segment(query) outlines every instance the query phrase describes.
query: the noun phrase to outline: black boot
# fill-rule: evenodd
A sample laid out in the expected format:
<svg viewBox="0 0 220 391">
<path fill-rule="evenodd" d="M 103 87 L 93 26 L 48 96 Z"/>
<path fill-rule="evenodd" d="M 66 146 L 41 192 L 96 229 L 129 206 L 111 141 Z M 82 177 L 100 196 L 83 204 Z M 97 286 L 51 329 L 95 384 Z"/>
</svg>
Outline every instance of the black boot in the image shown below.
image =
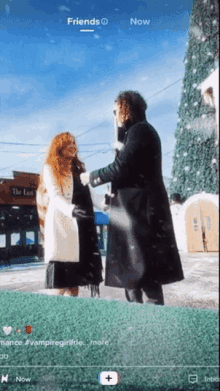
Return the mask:
<svg viewBox="0 0 220 391">
<path fill-rule="evenodd" d="M 150 282 L 145 283 L 144 287 L 142 287 L 142 288 L 144 292 L 147 297 L 147 303 L 151 303 L 159 305 L 164 305 L 164 299 L 163 295 L 162 286 L 160 283 L 154 281 L 150 281 Z"/>
</svg>

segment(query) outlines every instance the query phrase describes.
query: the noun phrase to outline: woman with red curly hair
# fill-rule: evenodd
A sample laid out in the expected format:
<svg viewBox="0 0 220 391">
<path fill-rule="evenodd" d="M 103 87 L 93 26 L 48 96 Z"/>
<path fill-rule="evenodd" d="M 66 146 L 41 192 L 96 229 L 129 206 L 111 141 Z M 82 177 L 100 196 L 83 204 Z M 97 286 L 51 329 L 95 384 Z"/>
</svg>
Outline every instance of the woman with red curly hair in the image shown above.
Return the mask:
<svg viewBox="0 0 220 391">
<path fill-rule="evenodd" d="M 78 295 L 79 286 L 84 285 L 90 286 L 92 295 L 99 292 L 98 286 L 102 280 L 102 268 L 101 257 L 98 248 L 98 243 L 94 219 L 93 207 L 88 186 L 84 187 L 81 183 L 79 175 L 84 171 L 83 164 L 79 159 L 77 153 L 77 148 L 74 136 L 68 132 L 64 132 L 57 135 L 53 138 L 49 146 L 40 178 L 40 183 L 37 192 L 37 205 L 39 217 L 39 223 L 44 243 L 44 255 L 45 261 L 48 265 L 46 275 L 46 288 L 55 289 L 55 293 L 76 296 Z"/>
<path fill-rule="evenodd" d="M 160 138 L 153 126 L 148 123 L 145 116 L 147 105 L 143 98 L 138 92 L 126 91 L 119 94 L 115 101 L 113 112 L 115 125 L 117 132 L 117 150 L 114 162 L 103 168 L 94 171 L 80 174 L 83 185 L 90 184 L 94 187 L 110 182 L 112 183 L 111 211 L 108 238 L 105 285 L 109 286 L 125 288 L 126 300 L 143 303 L 143 291 L 148 302 L 164 305 L 162 285 L 179 281 L 184 278 L 179 254 L 177 249 L 167 193 L 162 179 L 161 145 Z"/>
</svg>

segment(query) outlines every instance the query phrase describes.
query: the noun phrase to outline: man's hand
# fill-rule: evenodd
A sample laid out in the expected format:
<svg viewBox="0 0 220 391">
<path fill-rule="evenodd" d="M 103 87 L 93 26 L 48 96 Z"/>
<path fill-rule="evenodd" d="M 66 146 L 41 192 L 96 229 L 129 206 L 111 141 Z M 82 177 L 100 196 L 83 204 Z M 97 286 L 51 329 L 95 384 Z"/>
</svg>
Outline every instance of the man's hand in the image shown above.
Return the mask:
<svg viewBox="0 0 220 391">
<path fill-rule="evenodd" d="M 106 204 L 106 200 L 104 198 L 101 203 L 101 207 L 104 212 L 108 210 L 109 210 L 110 206 L 109 204 Z"/>
<path fill-rule="evenodd" d="M 75 206 L 72 212 L 72 217 L 74 217 L 80 220 L 89 219 L 93 218 L 93 216 L 88 215 L 86 211 L 78 206 L 79 205 L 75 205 Z"/>
<path fill-rule="evenodd" d="M 117 149 L 119 152 L 121 150 L 124 145 L 124 144 L 118 141 L 117 140 L 114 144 L 114 149 Z"/>
<path fill-rule="evenodd" d="M 88 184 L 89 184 L 90 180 L 90 174 L 87 170 L 87 172 L 83 173 L 80 174 L 80 178 L 82 183 L 84 186 Z"/>
</svg>

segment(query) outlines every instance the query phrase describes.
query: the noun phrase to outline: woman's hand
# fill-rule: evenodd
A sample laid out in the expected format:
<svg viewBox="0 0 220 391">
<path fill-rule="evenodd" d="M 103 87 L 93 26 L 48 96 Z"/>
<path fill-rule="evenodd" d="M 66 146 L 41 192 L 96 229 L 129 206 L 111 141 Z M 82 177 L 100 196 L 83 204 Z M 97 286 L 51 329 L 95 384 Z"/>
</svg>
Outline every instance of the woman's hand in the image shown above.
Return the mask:
<svg viewBox="0 0 220 391">
<path fill-rule="evenodd" d="M 82 183 L 84 186 L 88 184 L 89 184 L 90 180 L 90 174 L 87 170 L 87 172 L 83 173 L 80 174 L 80 178 Z"/>
</svg>

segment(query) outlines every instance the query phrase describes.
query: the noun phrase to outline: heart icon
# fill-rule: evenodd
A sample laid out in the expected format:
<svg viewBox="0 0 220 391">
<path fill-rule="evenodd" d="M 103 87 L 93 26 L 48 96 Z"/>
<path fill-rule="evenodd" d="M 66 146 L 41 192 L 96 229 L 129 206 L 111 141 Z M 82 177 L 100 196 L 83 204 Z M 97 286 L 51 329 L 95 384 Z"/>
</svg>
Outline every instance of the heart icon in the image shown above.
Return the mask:
<svg viewBox="0 0 220 391">
<path fill-rule="evenodd" d="M 5 325 L 3 328 L 4 333 L 7 335 L 9 335 L 11 333 L 12 329 L 12 327 L 10 326 L 6 327 Z"/>
</svg>

